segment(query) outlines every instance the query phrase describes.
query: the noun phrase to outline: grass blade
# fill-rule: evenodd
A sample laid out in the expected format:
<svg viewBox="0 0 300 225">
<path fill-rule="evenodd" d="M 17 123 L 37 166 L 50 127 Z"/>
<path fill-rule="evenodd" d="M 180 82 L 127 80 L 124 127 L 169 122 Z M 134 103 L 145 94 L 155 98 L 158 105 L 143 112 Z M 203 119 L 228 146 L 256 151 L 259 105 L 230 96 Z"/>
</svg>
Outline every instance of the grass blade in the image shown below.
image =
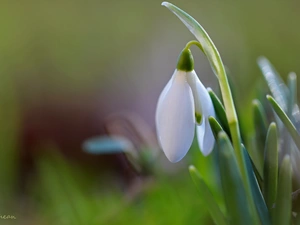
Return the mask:
<svg viewBox="0 0 300 225">
<path fill-rule="evenodd" d="M 275 202 L 277 194 L 277 188 L 278 166 L 278 141 L 277 128 L 275 123 L 271 123 L 268 130 L 265 148 L 264 167 L 264 180 L 263 191 L 268 209 L 271 210 Z"/>
<path fill-rule="evenodd" d="M 300 131 L 300 114 L 299 107 L 297 104 L 297 75 L 293 72 L 288 75 L 288 85 L 289 93 L 288 110 L 288 116 L 290 117 L 298 132 Z"/>
<path fill-rule="evenodd" d="M 291 117 L 293 112 L 294 107 L 296 103 L 297 95 L 297 78 L 295 73 L 290 73 L 288 76 L 288 87 L 289 91 L 288 106 L 287 113 L 289 117 Z"/>
<path fill-rule="evenodd" d="M 268 128 L 266 116 L 266 114 L 262 105 L 259 100 L 255 99 L 252 103 L 253 111 L 254 122 L 256 143 L 255 154 L 256 157 L 258 162 L 256 165 L 258 166 L 258 170 L 261 172 L 263 170 L 264 152 L 265 141 L 266 139 Z"/>
<path fill-rule="evenodd" d="M 251 190 L 256 209 L 258 213 L 260 219 L 263 225 L 271 225 L 271 223 L 268 210 L 257 180 L 255 175 L 251 161 L 251 160 L 247 151 L 244 146 L 242 146 L 244 155 L 245 162 L 248 174 L 249 180 L 251 186 Z"/>
<path fill-rule="evenodd" d="M 246 193 L 241 176 L 239 172 L 237 162 L 235 157 L 233 148 L 226 133 L 220 132 L 218 136 L 218 145 L 220 150 L 219 155 L 219 159 L 221 179 L 222 187 L 224 195 L 227 210 L 230 217 L 230 224 L 237 225 L 242 224 L 247 225 L 251 225 L 256 224 L 253 217 L 251 216 L 250 205 L 247 199 Z"/>
<path fill-rule="evenodd" d="M 264 144 L 268 128 L 267 122 L 266 113 L 262 105 L 259 100 L 256 99 L 252 101 L 254 119 L 255 129 L 256 132 L 258 140 Z"/>
<path fill-rule="evenodd" d="M 283 160 L 280 169 L 278 188 L 278 192 L 277 196 L 276 205 L 274 211 L 274 217 L 273 224 L 276 225 L 281 225 L 290 224 L 291 220 L 292 210 L 292 170 L 291 165 L 290 156 L 286 155 Z"/>
<path fill-rule="evenodd" d="M 287 129 L 292 137 L 295 143 L 298 148 L 299 151 L 300 149 L 300 138 L 299 134 L 296 129 L 292 122 L 291 121 L 283 110 L 272 96 L 267 95 L 267 99 L 268 99 L 272 106 L 272 107 Z"/>
<path fill-rule="evenodd" d="M 225 131 L 229 136 L 230 138 L 230 132 L 227 118 L 226 117 L 226 113 L 224 108 L 223 105 L 218 97 L 213 91 L 212 89 L 208 88 L 208 92 L 213 103 L 214 107 L 217 117 L 221 125 L 224 129 Z"/>
<path fill-rule="evenodd" d="M 197 188 L 201 194 L 202 197 L 204 202 L 206 202 L 206 206 L 210 214 L 216 225 L 227 225 L 225 216 L 224 216 L 214 198 L 209 188 L 206 184 L 198 171 L 195 167 L 191 165 L 189 168 L 189 171 L 192 178 Z"/>
<path fill-rule="evenodd" d="M 287 108 L 288 90 L 288 89 L 278 73 L 268 59 L 264 57 L 259 57 L 257 62 L 268 85 L 271 92 L 275 99 L 278 103 L 283 109 L 286 113 Z"/>
<path fill-rule="evenodd" d="M 218 136 L 219 132 L 223 131 L 223 129 L 216 119 L 214 117 L 210 116 L 208 119 L 210 126 L 213 132 L 213 134 L 216 140 L 218 139 Z"/>
</svg>

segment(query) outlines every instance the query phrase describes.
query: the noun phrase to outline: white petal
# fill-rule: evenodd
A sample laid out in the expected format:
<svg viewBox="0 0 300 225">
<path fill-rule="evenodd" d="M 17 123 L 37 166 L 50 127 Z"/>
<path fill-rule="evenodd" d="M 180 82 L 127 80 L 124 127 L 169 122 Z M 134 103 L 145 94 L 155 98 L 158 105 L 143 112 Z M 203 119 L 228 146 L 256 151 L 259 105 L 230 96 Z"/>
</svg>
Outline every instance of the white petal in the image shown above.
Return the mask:
<svg viewBox="0 0 300 225">
<path fill-rule="evenodd" d="M 164 102 L 164 100 L 173 82 L 175 76 L 176 70 L 175 71 L 171 78 L 168 82 L 166 86 L 164 88 L 158 99 L 158 101 L 156 109 L 156 113 L 155 118 L 156 126 L 157 128 L 158 120 L 157 122 L 158 116 L 160 113 L 160 109 L 163 108 L 159 106 Z"/>
<path fill-rule="evenodd" d="M 187 73 L 187 78 L 190 85 L 193 91 L 194 99 L 199 103 L 195 103 L 196 105 L 200 103 L 202 112 L 202 119 L 201 124 L 196 127 L 197 131 L 197 136 L 199 147 L 202 152 L 205 156 L 209 154 L 210 154 L 213 149 L 215 141 L 208 119 L 209 115 L 215 117 L 215 113 L 213 105 L 210 97 L 208 93 L 206 88 L 203 85 L 194 70 L 191 72 Z"/>
<path fill-rule="evenodd" d="M 204 156 L 206 156 L 210 154 L 213 149 L 215 143 L 215 139 L 214 137 L 207 118 L 205 118 L 202 124 L 197 126 L 196 128 L 197 130 L 197 134 L 198 144 L 200 149 Z"/>
<path fill-rule="evenodd" d="M 187 73 L 187 81 L 191 88 L 193 94 L 195 109 L 195 115 L 200 115 L 204 114 L 202 113 L 201 98 L 200 100 L 201 94 L 201 87 L 198 86 L 201 85 L 203 86 L 196 74 L 194 70 L 192 71 Z M 202 121 L 197 121 L 197 119 L 196 118 L 196 122 L 199 126 L 200 125 Z"/>
<path fill-rule="evenodd" d="M 178 71 L 176 69 L 173 76 L 164 89 L 159 98 L 156 111 L 156 125 L 159 142 L 167 158 L 172 162 L 178 162 L 186 155 L 192 143 L 194 136 L 195 123 L 194 116 L 194 103 L 191 89 L 186 80 L 186 72 Z"/>
</svg>

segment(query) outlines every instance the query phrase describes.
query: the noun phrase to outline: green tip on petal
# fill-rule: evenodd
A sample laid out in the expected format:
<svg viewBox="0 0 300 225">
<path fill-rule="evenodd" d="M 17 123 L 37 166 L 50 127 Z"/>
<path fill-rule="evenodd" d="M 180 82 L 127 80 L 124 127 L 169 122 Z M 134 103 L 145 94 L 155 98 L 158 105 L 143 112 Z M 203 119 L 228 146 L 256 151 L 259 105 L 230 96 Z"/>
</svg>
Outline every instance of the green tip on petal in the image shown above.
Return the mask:
<svg viewBox="0 0 300 225">
<path fill-rule="evenodd" d="M 202 114 L 198 113 L 199 112 L 195 112 L 195 118 L 197 123 L 200 124 L 202 119 Z"/>
<path fill-rule="evenodd" d="M 194 70 L 194 60 L 190 50 L 188 49 L 184 49 L 179 56 L 177 64 L 177 69 L 182 71 L 189 72 L 193 70 Z"/>
</svg>

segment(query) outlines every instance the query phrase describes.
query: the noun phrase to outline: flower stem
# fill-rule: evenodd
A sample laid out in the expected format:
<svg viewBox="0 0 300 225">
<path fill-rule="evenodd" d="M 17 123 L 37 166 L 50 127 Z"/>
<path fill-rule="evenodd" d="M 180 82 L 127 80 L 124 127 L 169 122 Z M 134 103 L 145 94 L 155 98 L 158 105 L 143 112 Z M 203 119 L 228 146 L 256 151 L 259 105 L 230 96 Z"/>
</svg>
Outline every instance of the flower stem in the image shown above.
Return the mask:
<svg viewBox="0 0 300 225">
<path fill-rule="evenodd" d="M 198 41 L 194 40 L 192 41 L 190 41 L 186 44 L 185 49 L 189 49 L 192 45 L 197 45 L 195 46 L 199 47 L 200 50 L 205 54 L 202 46 Z"/>
</svg>

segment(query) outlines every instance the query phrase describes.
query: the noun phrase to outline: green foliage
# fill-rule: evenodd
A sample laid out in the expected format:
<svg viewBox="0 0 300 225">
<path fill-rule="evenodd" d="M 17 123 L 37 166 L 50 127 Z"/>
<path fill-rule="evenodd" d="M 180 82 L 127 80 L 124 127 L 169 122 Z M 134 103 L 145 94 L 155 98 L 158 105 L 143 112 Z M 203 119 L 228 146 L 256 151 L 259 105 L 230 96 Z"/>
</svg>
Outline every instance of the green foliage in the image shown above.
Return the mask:
<svg viewBox="0 0 300 225">
<path fill-rule="evenodd" d="M 267 98 L 271 104 L 274 110 L 283 123 L 290 133 L 290 134 L 298 148 L 299 150 L 300 148 L 300 141 L 299 134 L 296 129 L 295 125 L 294 125 L 286 114 L 280 106 L 272 96 L 267 96 Z"/>
<path fill-rule="evenodd" d="M 277 128 L 275 123 L 271 123 L 268 130 L 265 148 L 264 165 L 264 177 L 263 175 L 264 183 L 263 190 L 267 206 L 270 211 L 271 211 L 275 202 L 277 194 L 277 188 L 278 166 L 278 141 Z"/>
<path fill-rule="evenodd" d="M 258 213 L 260 220 L 263 225 L 267 225 L 271 224 L 271 223 L 267 206 L 263 196 L 262 192 L 258 183 L 254 169 L 252 165 L 250 157 L 247 151 L 244 146 L 242 146 L 244 155 L 245 162 L 247 169 L 251 191 L 256 209 Z"/>
<path fill-rule="evenodd" d="M 164 174 L 159 174 L 154 179 L 150 177 L 142 179 L 138 178 L 132 181 L 129 187 L 124 190 L 120 187 L 124 185 L 120 179 L 116 184 L 116 177 L 111 174 L 101 174 L 100 180 L 98 172 L 67 161 L 64 157 L 57 153 L 57 149 L 53 148 L 45 148 L 48 153 L 42 155 L 36 159 L 38 172 L 38 179 L 34 182 L 30 188 L 32 192 L 32 198 L 38 203 L 36 212 L 38 212 L 44 222 L 40 224 L 63 224 L 68 225 L 79 224 L 106 224 L 115 225 L 127 223 L 137 225 L 142 223 L 146 225 L 161 224 L 173 224 L 177 225 L 184 224 L 198 224 L 199 221 L 206 221 L 206 224 L 212 224 L 205 209 L 199 212 L 198 208 L 204 208 L 203 203 L 194 200 L 198 193 L 193 188 L 190 178 L 181 173 L 177 173 L 173 178 Z"/>
<path fill-rule="evenodd" d="M 248 201 L 246 191 L 243 184 L 241 176 L 238 169 L 237 161 L 235 157 L 233 148 L 228 137 L 224 132 L 220 132 L 218 136 L 219 157 L 220 171 L 221 178 L 223 191 L 227 210 L 229 216 L 230 224 L 236 225 L 241 224 L 255 224 L 255 218 L 251 216 L 250 205 L 251 205 Z"/>
<path fill-rule="evenodd" d="M 264 150 L 265 142 L 267 134 L 268 127 L 266 115 L 265 111 L 262 105 L 259 100 L 255 100 L 252 102 L 253 112 L 254 122 L 255 132 L 256 148 L 253 150 L 255 151 L 254 156 L 254 160 L 257 160 L 256 164 L 258 167 L 258 171 L 259 171 L 261 175 L 262 173 L 263 168 L 261 166 L 263 165 L 264 155 Z"/>
<path fill-rule="evenodd" d="M 213 132 L 215 139 L 219 138 L 218 137 L 219 132 L 223 131 L 223 129 L 216 119 L 214 117 L 210 116 L 209 119 L 209 123 Z"/>
<path fill-rule="evenodd" d="M 230 132 L 229 125 L 227 120 L 226 113 L 224 107 L 221 102 L 219 98 L 217 96 L 213 91 L 212 89 L 208 88 L 208 92 L 210 96 L 214 106 L 217 117 L 220 123 L 229 137 L 230 137 Z"/>
<path fill-rule="evenodd" d="M 278 184 L 278 192 L 275 205 L 274 213 L 272 216 L 272 221 L 274 225 L 290 224 L 291 222 L 292 210 L 291 212 L 292 200 L 292 170 L 290 156 L 285 156 L 282 162 L 280 169 Z"/>
<path fill-rule="evenodd" d="M 72 166 L 67 164 L 61 156 L 56 153 L 55 149 L 50 148 L 51 152 L 40 157 L 37 161 L 37 166 L 39 174 L 39 179 L 35 188 L 40 187 L 36 190 L 42 203 L 41 208 L 50 224 L 54 224 L 58 222 L 57 219 L 58 217 L 61 224 L 72 224 L 79 225 L 89 223 L 90 225 L 97 212 L 94 201 L 91 201 L 86 195 L 88 192 L 85 185 L 89 183 L 85 174 L 78 169 L 75 165 Z"/>
<path fill-rule="evenodd" d="M 225 217 L 221 211 L 210 190 L 203 179 L 200 174 L 194 166 L 190 166 L 189 168 L 190 174 L 199 192 L 202 193 L 203 199 L 207 204 L 207 209 L 212 217 L 216 225 L 226 225 L 227 223 Z"/>
</svg>

